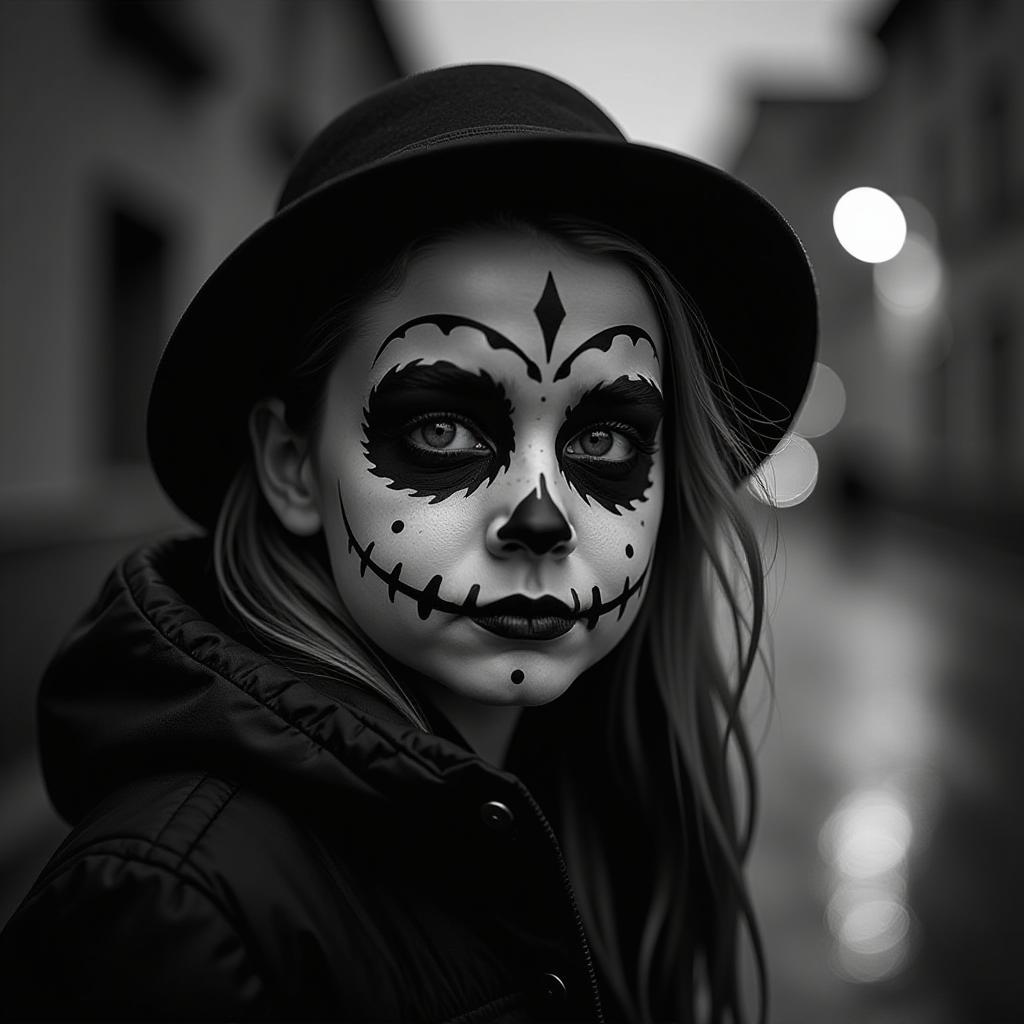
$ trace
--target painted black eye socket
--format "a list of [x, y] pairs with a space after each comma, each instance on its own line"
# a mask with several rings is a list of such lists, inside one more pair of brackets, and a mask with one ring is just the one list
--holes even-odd
[[631, 460], [636, 453], [639, 442], [622, 429], [616, 429], [610, 425], [601, 424], [590, 427], [576, 435], [566, 445], [564, 451], [566, 456], [612, 462], [623, 462]]
[[403, 428], [403, 438], [410, 447], [433, 454], [461, 455], [470, 453], [488, 455], [493, 454], [494, 449], [484, 438], [483, 432], [469, 421], [455, 415], [432, 413], [418, 418]]
[[574, 433], [560, 444], [560, 466], [567, 481], [589, 505], [592, 498], [613, 514], [621, 514], [622, 509], [632, 509], [634, 501], [644, 501], [644, 495], [651, 482], [651, 471], [657, 446], [653, 436], [647, 438], [636, 428], [624, 423], [598, 421]]
[[652, 482], [653, 457], [658, 447], [656, 439], [663, 412], [663, 401], [660, 390], [643, 376], [635, 379], [624, 376], [585, 391], [575, 406], [566, 407], [564, 422], [558, 432], [556, 444], [561, 472], [569, 484], [588, 505], [592, 499], [613, 514], [620, 515], [623, 509], [633, 510], [635, 502], [642, 502]]
[[500, 471], [508, 469], [515, 444], [511, 405], [502, 386], [482, 370], [472, 373], [443, 360], [425, 364], [419, 358], [406, 365], [393, 367], [370, 392], [364, 414], [364, 450], [370, 473], [387, 481], [389, 489], [409, 491], [415, 497], [428, 497], [433, 504], [459, 493], [468, 498], [481, 485], [492, 483]]

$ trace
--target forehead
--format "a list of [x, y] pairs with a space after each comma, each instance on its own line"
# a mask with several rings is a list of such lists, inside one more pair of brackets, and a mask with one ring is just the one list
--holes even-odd
[[[500, 231], [474, 231], [428, 247], [415, 256], [398, 286], [369, 305], [359, 337], [343, 352], [343, 361], [354, 371], [359, 363], [372, 382], [398, 363], [419, 359], [443, 358], [486, 369], [513, 383], [516, 379], [551, 382], [559, 367], [585, 341], [613, 327], [626, 326], [650, 340], [632, 342], [624, 336], [593, 351], [582, 351], [572, 359], [572, 377], [604, 378], [637, 372], [659, 382], [662, 342], [659, 317], [646, 290], [632, 270], [614, 258], [577, 253], [547, 237]], [[502, 343], [489, 344], [484, 331], [455, 320], [470, 320], [512, 342], [518, 354]], [[394, 336], [399, 329], [417, 319], [423, 321]], [[430, 317], [453, 318], [439, 324]]]
[[575, 253], [545, 237], [531, 237], [516, 233], [478, 232], [441, 243], [416, 256], [398, 294], [383, 302], [381, 312], [392, 315], [419, 303], [459, 304], [469, 312], [490, 313], [492, 318], [506, 316], [512, 321], [532, 312], [543, 292], [549, 272], [553, 276], [566, 308], [578, 316], [589, 316], [609, 322], [616, 317], [649, 318], [655, 313], [644, 289], [630, 269], [610, 258]]

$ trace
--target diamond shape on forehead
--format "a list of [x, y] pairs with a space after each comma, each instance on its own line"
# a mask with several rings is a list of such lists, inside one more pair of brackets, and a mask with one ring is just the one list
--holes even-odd
[[550, 364], [554, 343], [559, 329], [565, 317], [565, 310], [559, 295], [551, 272], [549, 271], [543, 292], [533, 311], [541, 328], [545, 345], [546, 359]]

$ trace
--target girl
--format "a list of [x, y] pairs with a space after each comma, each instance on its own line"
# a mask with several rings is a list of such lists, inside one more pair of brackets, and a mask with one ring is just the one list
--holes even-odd
[[[738, 711], [762, 628], [762, 566], [734, 492], [788, 429], [809, 378], [815, 340], [814, 285], [800, 244], [769, 204], [720, 171], [669, 152], [631, 144], [587, 97], [546, 75], [513, 66], [459, 66], [405, 79], [341, 115], [307, 148], [287, 182], [277, 214], [233, 253], [204, 286], [174, 333], [157, 374], [148, 411], [151, 461], [169, 496], [206, 531], [129, 556], [48, 670], [39, 700], [42, 755], [51, 798], [74, 827], [2, 935], [4, 999], [24, 1017], [441, 1021], [745, 1020], [736, 960], [745, 933], [764, 974], [758, 934], [741, 872], [754, 812], [752, 759]], [[723, 658], [711, 631], [715, 588], [731, 607], [734, 651]]]

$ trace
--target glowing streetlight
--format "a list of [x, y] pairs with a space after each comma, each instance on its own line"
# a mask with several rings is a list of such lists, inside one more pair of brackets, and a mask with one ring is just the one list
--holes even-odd
[[880, 263], [891, 259], [899, 253], [906, 239], [907, 229], [906, 219], [900, 205], [884, 191], [869, 187], [858, 187], [847, 192], [837, 201], [833, 213], [833, 226], [837, 238], [845, 250], [860, 261], [871, 263]]

